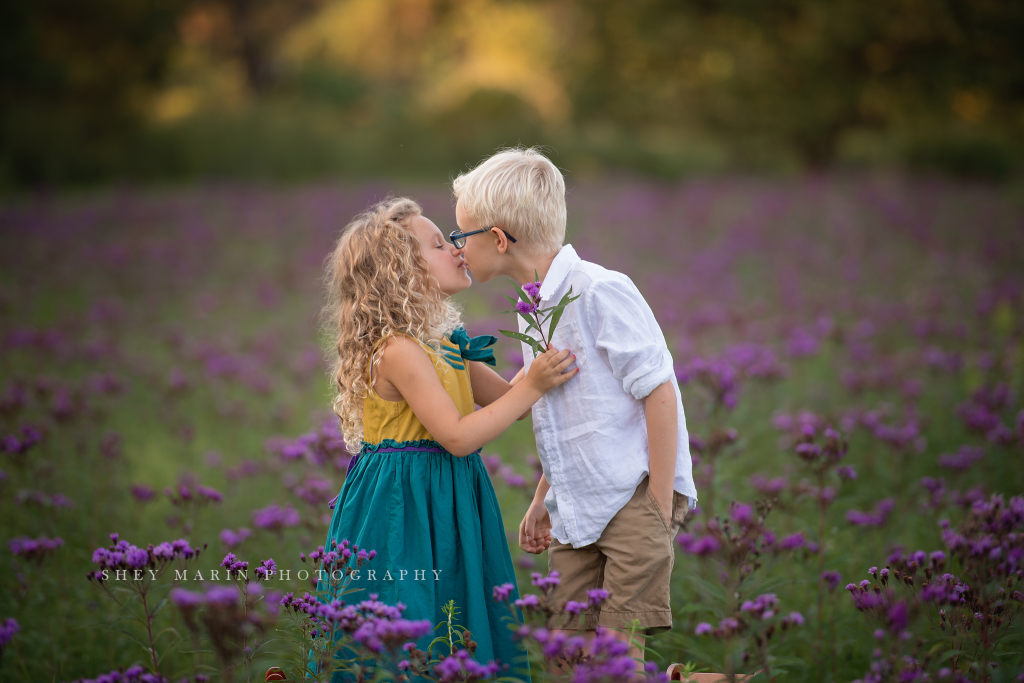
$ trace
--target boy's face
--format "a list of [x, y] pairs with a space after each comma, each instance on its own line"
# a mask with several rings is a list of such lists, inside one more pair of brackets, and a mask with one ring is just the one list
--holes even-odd
[[[497, 227], [487, 232], [479, 233], [466, 237], [465, 246], [462, 251], [469, 270], [478, 281], [485, 283], [501, 273], [501, 258], [508, 247], [508, 242]], [[456, 206], [456, 221], [461, 232], [472, 232], [481, 228], [476, 218], [472, 216], [466, 211], [460, 197]]]

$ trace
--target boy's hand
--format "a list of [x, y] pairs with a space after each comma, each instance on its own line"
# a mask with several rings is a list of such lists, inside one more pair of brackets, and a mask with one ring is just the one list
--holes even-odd
[[519, 532], [519, 544], [522, 549], [532, 554], [540, 554], [548, 548], [552, 539], [550, 532], [552, 528], [548, 511], [542, 500], [533, 502], [530, 506], [520, 525]]
[[565, 372], [575, 359], [575, 355], [570, 353], [568, 349], [560, 351], [552, 345], [549, 345], [547, 350], [532, 361], [529, 370], [524, 381], [530, 384], [543, 395], [555, 387], [560, 385], [576, 375], [579, 371], [578, 366], [571, 371]]

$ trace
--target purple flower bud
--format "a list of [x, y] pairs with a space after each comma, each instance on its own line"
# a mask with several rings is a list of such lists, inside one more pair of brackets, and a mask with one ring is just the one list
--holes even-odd
[[827, 570], [821, 574], [821, 577], [828, 587], [830, 591], [834, 591], [836, 589], [842, 578], [840, 573], [832, 570]]
[[515, 600], [514, 604], [521, 609], [535, 609], [540, 607], [540, 604], [538, 596], [534, 594], [525, 594], [522, 598]]
[[279, 532], [285, 528], [298, 526], [301, 520], [298, 512], [290, 506], [282, 508], [275, 504], [273, 504], [265, 508], [258, 510], [253, 513], [253, 524], [258, 528]]
[[607, 590], [601, 588], [589, 589], [587, 593], [588, 597], [588, 604], [591, 606], [598, 606], [608, 599], [610, 595]]
[[521, 301], [517, 302], [515, 307], [517, 312], [523, 315], [528, 315], [534, 313], [537, 309], [536, 304]]
[[841, 466], [836, 469], [836, 474], [842, 479], [848, 481], [852, 481], [857, 479], [857, 473], [852, 466]]
[[204, 603], [204, 595], [181, 588], [173, 588], [170, 595], [172, 602], [180, 609], [185, 610], [196, 607]]
[[791, 550], [798, 549], [804, 546], [805, 542], [805, 538], [803, 532], [796, 532], [798, 533], [783, 538], [780, 543], [780, 547], [784, 550]]
[[752, 506], [740, 503], [733, 504], [732, 515], [734, 521], [744, 527], [750, 528], [756, 524], [756, 520]]
[[581, 614], [587, 607], [588, 604], [570, 600], [565, 604], [564, 611], [570, 614], [577, 615]]
[[704, 635], [712, 631], [712, 627], [710, 623], [704, 622], [700, 622], [697, 626], [695, 630], [695, 635], [699, 636]]
[[10, 643], [16, 633], [18, 633], [21, 629], [19, 624], [15, 618], [7, 618], [4, 622], [0, 623], [0, 653]]
[[262, 562], [260, 566], [255, 568], [255, 574], [258, 580], [264, 580], [268, 579], [276, 573], [276, 562], [271, 558]]
[[498, 602], [507, 602], [511, 594], [515, 589], [515, 586], [511, 583], [505, 583], [499, 586], [494, 586], [492, 591], [493, 599]]
[[539, 573], [535, 572], [531, 573], [532, 584], [537, 587], [546, 591], [549, 588], [560, 584], [559, 571], [553, 571], [547, 576], [543, 576]]

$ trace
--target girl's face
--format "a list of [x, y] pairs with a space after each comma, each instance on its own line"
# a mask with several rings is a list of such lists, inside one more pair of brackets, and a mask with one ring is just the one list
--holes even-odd
[[445, 294], [450, 296], [462, 291], [471, 285], [471, 279], [461, 250], [445, 240], [441, 232], [435, 224], [424, 216], [420, 215], [409, 219], [408, 224], [410, 231], [419, 242], [422, 255], [427, 265], [429, 274], [436, 282], [436, 286]]

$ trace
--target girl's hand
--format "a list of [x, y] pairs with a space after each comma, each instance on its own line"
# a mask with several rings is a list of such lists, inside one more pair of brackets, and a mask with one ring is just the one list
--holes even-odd
[[575, 359], [575, 355], [570, 353], [568, 349], [560, 351], [550, 344], [547, 350], [532, 361], [529, 371], [523, 381], [531, 386], [542, 394], [544, 394], [575, 376], [579, 371], [579, 366], [568, 372], [565, 372]]
[[519, 532], [519, 544], [522, 549], [532, 554], [539, 554], [545, 551], [550, 545], [552, 538], [550, 533], [551, 529], [550, 517], [542, 498], [539, 502], [535, 501], [531, 504], [520, 525]]

